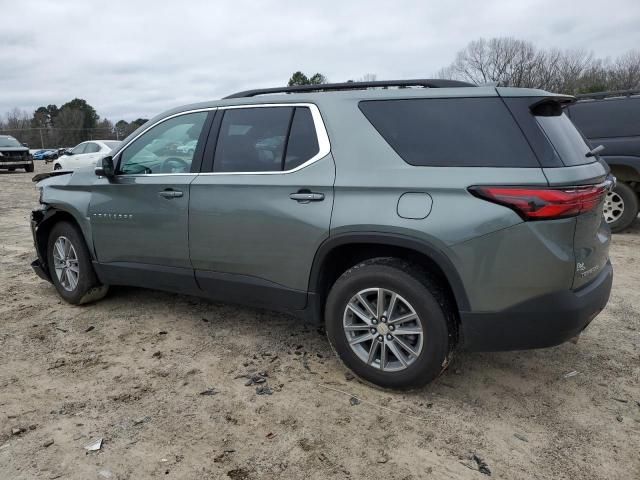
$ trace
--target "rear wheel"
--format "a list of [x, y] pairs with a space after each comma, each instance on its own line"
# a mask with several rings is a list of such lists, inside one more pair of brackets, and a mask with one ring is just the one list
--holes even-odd
[[618, 182], [614, 190], [608, 193], [605, 201], [604, 212], [605, 219], [613, 232], [619, 232], [629, 227], [638, 215], [638, 197], [635, 191], [625, 183]]
[[72, 304], [82, 304], [102, 298], [107, 293], [107, 287], [99, 284], [92, 265], [90, 256], [82, 235], [76, 226], [67, 222], [59, 222], [52, 228], [47, 245], [47, 253], [48, 267], [52, 281], [60, 296], [66, 301]]
[[427, 274], [412, 264], [395, 258], [376, 258], [364, 262], [348, 270], [334, 284], [329, 294], [325, 310], [327, 335], [332, 346], [342, 361], [357, 375], [365, 380], [385, 388], [408, 389], [420, 387], [435, 379], [447, 366], [450, 356], [450, 345], [448, 321], [452, 313], [437, 284], [431, 280]]
[[60, 170], [62, 168], [60, 164], [56, 163], [53, 168], [55, 170]]

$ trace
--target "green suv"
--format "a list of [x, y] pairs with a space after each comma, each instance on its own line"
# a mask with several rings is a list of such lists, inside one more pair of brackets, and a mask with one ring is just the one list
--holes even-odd
[[95, 168], [35, 176], [41, 204], [31, 217], [38, 259], [32, 265], [38, 275], [52, 282], [63, 299], [77, 305], [104, 297], [109, 284], [145, 287], [279, 310], [325, 324], [330, 343], [346, 365], [362, 379], [388, 388], [414, 388], [435, 379], [449, 363], [455, 350], [500, 350], [548, 347], [576, 337], [607, 304], [612, 282], [612, 268], [608, 258], [610, 231], [603, 217], [604, 198], [615, 182], [562, 110], [575, 99], [538, 90], [473, 86], [446, 80], [347, 83], [241, 92], [221, 100], [177, 108], [157, 116], [135, 132]]

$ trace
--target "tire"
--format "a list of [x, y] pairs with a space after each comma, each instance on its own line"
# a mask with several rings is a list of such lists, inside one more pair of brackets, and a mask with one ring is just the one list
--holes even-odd
[[[451, 328], [454, 311], [439, 285], [421, 268], [400, 259], [386, 257], [370, 259], [355, 266], [343, 273], [333, 285], [326, 301], [325, 318], [327, 335], [330, 343], [337, 355], [352, 372], [364, 380], [384, 388], [408, 390], [420, 387], [436, 379], [449, 363], [453, 346]], [[358, 293], [368, 303], [372, 311], [366, 316], [372, 323], [367, 327], [361, 327], [367, 323], [347, 305], [355, 305], [361, 315], [365, 310], [364, 305], [357, 300]], [[365, 339], [365, 334], [378, 340], [372, 363], [368, 363], [374, 340], [355, 343], [355, 349], [349, 344], [357, 336]], [[381, 288], [383, 292], [383, 315], [377, 315], [377, 298]], [[390, 305], [392, 293], [396, 293], [396, 302], [389, 319], [384, 318]], [[392, 334], [403, 329], [406, 333], [410, 327], [414, 331], [422, 331], [422, 335]], [[417, 315], [417, 319], [406, 322], [395, 323], [398, 319], [413, 314]], [[398, 342], [410, 347], [416, 355], [411, 355]], [[375, 326], [371, 313], [375, 313], [380, 320]], [[385, 360], [383, 364], [381, 345], [385, 347]], [[392, 347], [404, 358], [404, 362], [392, 351]], [[345, 324], [352, 330], [347, 332]]]
[[15, 167], [9, 167], [8, 170], [9, 171], [11, 172], [15, 171]]
[[54, 163], [53, 170], [60, 170], [62, 168], [60, 164], [56, 163], [55, 165]]
[[605, 203], [604, 212], [605, 218], [610, 227], [613, 232], [619, 232], [629, 227], [637, 217], [639, 208], [638, 201], [638, 195], [631, 187], [619, 181], [613, 191], [608, 194]]
[[30, 173], [34, 172], [34, 165], [32, 164], [25, 166], [25, 172]]
[[[100, 285], [94, 271], [89, 253], [82, 234], [76, 226], [68, 222], [59, 222], [52, 227], [47, 244], [47, 262], [52, 281], [60, 296], [69, 303], [76, 305], [93, 301], [103, 297], [106, 293], [108, 287]], [[73, 275], [73, 269], [69, 274], [76, 279], [74, 283], [63, 271], [59, 274], [55, 267], [60, 266], [60, 262], [55, 259], [61, 257], [55, 243], [60, 240], [65, 247], [68, 241], [72, 248], [64, 250], [71, 253], [68, 265], [77, 267], [77, 275]], [[75, 256], [75, 260], [70, 259]]]

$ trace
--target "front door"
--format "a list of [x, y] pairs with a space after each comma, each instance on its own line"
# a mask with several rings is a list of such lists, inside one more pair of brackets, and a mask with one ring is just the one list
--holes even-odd
[[208, 141], [203, 161], [203, 172], [191, 185], [189, 235], [191, 258], [199, 285], [215, 299], [295, 309], [304, 309], [311, 265], [318, 247], [329, 235], [335, 171], [328, 138], [316, 105], [300, 105], [252, 106], [219, 110]]
[[110, 179], [102, 178], [97, 181], [93, 190], [89, 212], [95, 249], [100, 271], [107, 283], [143, 284], [151, 287], [190, 291], [195, 285], [189, 256], [188, 225], [189, 188], [196, 175], [199, 165], [192, 166], [194, 159], [201, 154], [199, 147], [194, 150], [180, 147], [200, 142], [208, 112], [194, 112], [171, 117], [152, 127], [119, 152], [114, 160], [117, 166], [115, 178]]

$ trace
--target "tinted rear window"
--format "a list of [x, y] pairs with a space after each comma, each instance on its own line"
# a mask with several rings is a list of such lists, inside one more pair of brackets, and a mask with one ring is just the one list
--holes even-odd
[[571, 119], [587, 138], [602, 138], [632, 136], [640, 136], [640, 97], [635, 98], [628, 98], [582, 101], [569, 107]]
[[443, 166], [447, 167], [466, 166], [489, 167], [540, 167], [529, 145], [504, 104], [499, 98], [436, 98], [430, 99], [415, 99], [363, 101], [358, 105], [366, 117], [388, 143], [407, 163], [417, 166]]
[[582, 136], [564, 112], [560, 115], [548, 116], [535, 116], [537, 122], [559, 155], [564, 165], [569, 166], [580, 165], [596, 161], [596, 157], [585, 157], [590, 150]]

